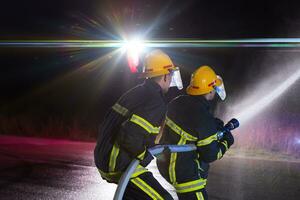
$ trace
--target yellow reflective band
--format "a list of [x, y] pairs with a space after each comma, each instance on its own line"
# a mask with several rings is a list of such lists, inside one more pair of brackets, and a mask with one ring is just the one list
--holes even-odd
[[177, 183], [176, 182], [176, 175], [175, 168], [177, 156], [177, 153], [171, 153], [169, 168], [169, 172], [170, 182], [173, 184]]
[[148, 170], [142, 166], [140, 165], [139, 164], [135, 171], [131, 176], [131, 178], [134, 178], [146, 172], [148, 172]]
[[[107, 180], [118, 182], [121, 177], [123, 172], [107, 172], [109, 173], [104, 172], [97, 168], [102, 178], [106, 179]], [[148, 169], [147, 169], [140, 165], [138, 165], [136, 169], [132, 175], [131, 174], [131, 178], [134, 178], [146, 172], [148, 172]]]
[[196, 192], [196, 194], [197, 200], [204, 200], [204, 198], [202, 192]]
[[140, 178], [139, 177], [129, 180], [138, 187], [149, 196], [154, 200], [163, 200], [163, 197], [158, 193], [150, 186]]
[[[169, 168], [169, 173], [170, 181], [173, 185], [176, 184], [176, 172], [175, 170], [177, 157], [177, 153], [171, 153]], [[181, 137], [180, 141], [179, 139], [178, 145], [181, 145], [186, 143], [186, 139], [182, 137]]]
[[128, 113], [129, 112], [127, 108], [124, 107], [117, 103], [113, 105], [112, 108], [112, 109], [122, 115], [122, 116], [126, 116]]
[[195, 161], [199, 170], [204, 171], [201, 167], [198, 159], [193, 160]]
[[142, 153], [137, 156], [137, 157], [139, 160], [143, 160], [146, 153], [146, 151], [145, 149]]
[[197, 144], [198, 147], [207, 145], [213, 142], [213, 141], [217, 141], [218, 140], [217, 133], [205, 139], [201, 140], [198, 141]]
[[[201, 168], [199, 160], [198, 159], [200, 158], [194, 160], [197, 164], [198, 169], [203, 172], [204, 172], [204, 169]], [[199, 155], [198, 154], [198, 156], [199, 156]], [[200, 177], [201, 177], [201, 176], [200, 175]]]
[[176, 192], [181, 193], [185, 193], [194, 191], [199, 190], [204, 188], [206, 184], [206, 179], [199, 179], [197, 180], [196, 180], [184, 183], [178, 184], [177, 184], [174, 186], [176, 190]]
[[115, 170], [116, 162], [119, 152], [119, 148], [116, 144], [116, 142], [113, 146], [110, 156], [109, 165], [109, 172], [114, 172]]
[[99, 172], [102, 178], [103, 178], [110, 181], [118, 182], [121, 177], [122, 173], [120, 172], [116, 172], [106, 173], [102, 171], [99, 169], [98, 170]]
[[222, 142], [221, 142], [225, 147], [227, 152], [228, 148], [228, 144], [226, 140]]
[[221, 159], [223, 155], [221, 149], [220, 149], [217, 155], [217, 159]]
[[182, 137], [184, 137], [186, 140], [191, 141], [196, 141], [198, 140], [197, 137], [195, 137], [192, 135], [188, 133], [182, 129], [175, 123], [169, 118], [167, 116], [165, 122], [168, 127], [169, 127], [176, 133]]
[[158, 134], [160, 129], [160, 127], [156, 127], [154, 126], [146, 120], [143, 118], [137, 115], [133, 114], [130, 120], [130, 121], [135, 123], [143, 128], [148, 132], [151, 134]]

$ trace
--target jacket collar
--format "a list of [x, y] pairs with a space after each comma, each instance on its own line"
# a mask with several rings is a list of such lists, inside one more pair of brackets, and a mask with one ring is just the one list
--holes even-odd
[[200, 103], [203, 104], [204, 107], [208, 110], [210, 110], [211, 104], [208, 100], [203, 97], [205, 96], [199, 95], [195, 96], [191, 96], [194, 98]]
[[162, 92], [162, 90], [159, 84], [154, 81], [150, 79], [146, 79], [144, 83], [145, 86], [157, 92], [163, 93]]
[[160, 85], [154, 81], [150, 79], [146, 79], [144, 83], [143, 84], [145, 87], [157, 93], [159, 93], [159, 95], [164, 99], [162, 100], [166, 101], [165, 96]]

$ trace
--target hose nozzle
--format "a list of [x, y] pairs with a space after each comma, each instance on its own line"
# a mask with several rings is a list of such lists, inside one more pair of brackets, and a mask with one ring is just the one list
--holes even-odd
[[224, 126], [222, 131], [218, 132], [217, 136], [219, 141], [221, 139], [222, 139], [225, 133], [235, 129], [239, 127], [239, 121], [236, 119], [234, 118], [232, 119]]
[[224, 127], [225, 128], [223, 128], [225, 132], [228, 131], [228, 132], [239, 127], [239, 121], [236, 119], [234, 118], [230, 120]]

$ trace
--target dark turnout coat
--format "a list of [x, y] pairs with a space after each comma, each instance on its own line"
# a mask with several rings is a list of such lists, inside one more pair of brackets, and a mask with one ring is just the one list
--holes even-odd
[[109, 181], [116, 181], [114, 176], [117, 175], [125, 171], [130, 162], [135, 158], [142, 160], [146, 157], [149, 156], [146, 149], [154, 145], [155, 138], [159, 132], [160, 126], [164, 118], [166, 109], [166, 104], [164, 100], [161, 88], [158, 84], [151, 80], [146, 80], [143, 84], [139, 85], [125, 93], [111, 108], [106, 115], [99, 132], [97, 143], [94, 152], [95, 163], [102, 177]]
[[229, 147], [227, 140], [218, 141], [217, 134], [219, 127], [218, 122], [210, 112], [209, 109], [209, 102], [202, 96], [197, 96], [183, 95], [172, 100], [168, 106], [165, 124], [160, 142], [162, 144], [193, 144], [197, 145], [197, 150], [195, 151], [180, 153], [175, 153], [165, 152], [157, 158], [157, 162], [159, 170], [164, 177], [175, 187], [177, 192], [182, 193], [194, 191], [201, 189], [205, 187], [209, 164], [207, 164], [221, 158]]

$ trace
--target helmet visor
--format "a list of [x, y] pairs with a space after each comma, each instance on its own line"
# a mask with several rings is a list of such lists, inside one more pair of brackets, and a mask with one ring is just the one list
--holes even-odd
[[170, 87], [174, 87], [176, 86], [179, 90], [183, 89], [183, 86], [180, 72], [179, 68], [174, 68], [176, 69], [172, 70], [170, 74], [171, 74], [171, 80]]
[[217, 76], [217, 77], [221, 83], [222, 84], [216, 85], [215, 84], [214, 89], [221, 99], [221, 100], [225, 100], [226, 96], [226, 91], [224, 85], [223, 79], [218, 75]]

